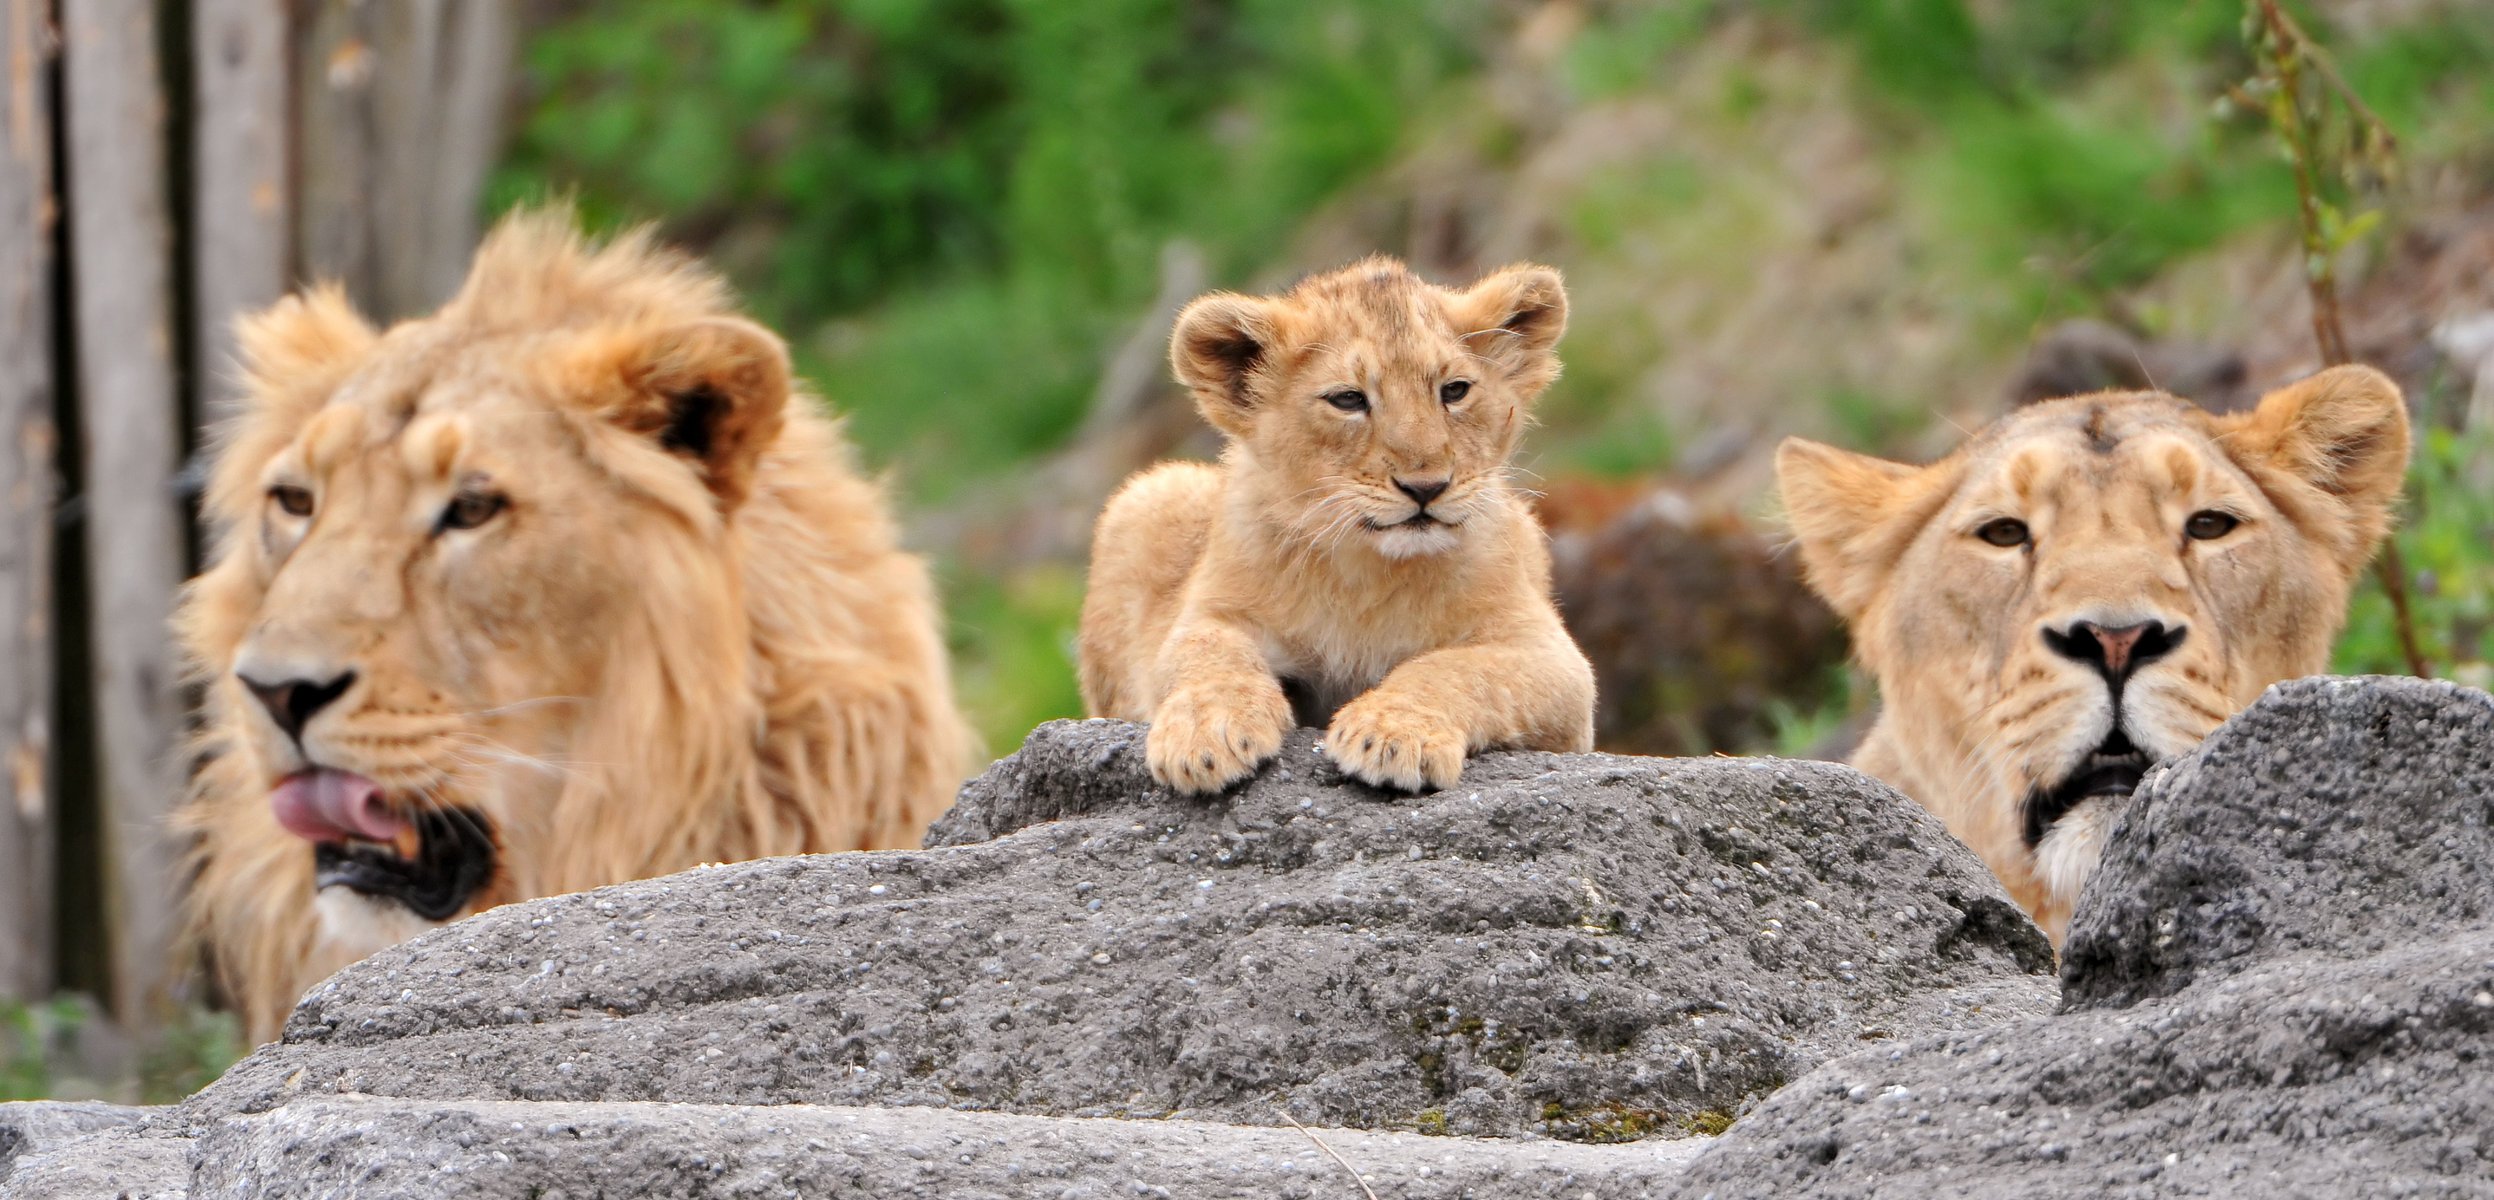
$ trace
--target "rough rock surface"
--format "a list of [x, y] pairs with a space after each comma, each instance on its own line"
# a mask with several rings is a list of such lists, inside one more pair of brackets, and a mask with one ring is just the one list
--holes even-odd
[[1977, 1027], [2046, 1010], [2054, 996], [2047, 947], [1972, 856], [1917, 807], [1860, 774], [1820, 763], [1501, 754], [1476, 759], [1459, 788], [1414, 800], [1345, 782], [1302, 732], [1257, 780], [1216, 801], [1178, 797], [1148, 780], [1139, 725], [1054, 722], [965, 791], [923, 850], [776, 860], [722, 867], [497, 910], [348, 968], [307, 995], [284, 1034], [190, 1103], [198, 1114], [265, 1111], [300, 1095], [346, 1092], [424, 1099], [944, 1106], [1045, 1115], [1185, 1118], [1274, 1125], [1282, 1108], [1311, 1125], [1610, 1140], [1721, 1120], [1827, 1058], [1916, 1030]]
[[[2415, 680], [2311, 680], [2282, 686], [2141, 789], [2075, 917], [2058, 1013], [2037, 935], [1919, 810], [1843, 768], [1763, 761], [1488, 755], [1445, 795], [1394, 799], [1343, 783], [1299, 739], [1260, 781], [1218, 801], [1179, 801], [1143, 780], [1135, 728], [1103, 722], [1053, 725], [974, 785], [921, 851], [745, 864], [507, 908], [350, 967], [307, 998], [279, 1043], [176, 1110], [0, 1105], [0, 1197], [476, 1196], [1354, 1196], [1351, 1177], [1389, 1196], [2494, 1196], [2494, 696]], [[1684, 1135], [1738, 1115], [1718, 1140]]]
[[1474, 1197], [1628, 1200], [1657, 1193], [1703, 1143], [1695, 1138], [1598, 1147], [1551, 1141], [1516, 1143], [1398, 1133], [1251, 1127], [1193, 1122], [1039, 1117], [890, 1108], [750, 1107], [639, 1103], [415, 1102], [325, 1097], [222, 1122], [201, 1138], [189, 1200], [276, 1200], [354, 1195], [359, 1200], [433, 1200], [443, 1196], [618, 1197], [1038, 1197], [1072, 1200], [1186, 1197], [1192, 1200], [1354, 1196], [1359, 1184], [1405, 1200]]
[[1683, 1196], [2119, 1197], [2161, 1195], [2494, 1196], [2494, 699], [2481, 692], [2413, 680], [2316, 679], [2284, 684], [2144, 787], [2120, 824], [2075, 916], [2064, 966], [2064, 1012], [1991, 1030], [1948, 1033], [1835, 1061], [1777, 1095], [1694, 1163]]
[[186, 1142], [159, 1126], [150, 1110], [87, 1102], [33, 1102], [0, 1105], [0, 1195], [13, 1200], [85, 1200], [89, 1197], [114, 1197], [129, 1200], [180, 1200], [187, 1175]]

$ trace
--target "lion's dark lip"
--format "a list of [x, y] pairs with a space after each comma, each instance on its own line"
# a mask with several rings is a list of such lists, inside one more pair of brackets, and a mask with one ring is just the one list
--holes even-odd
[[366, 896], [393, 901], [425, 921], [444, 921], [459, 913], [495, 874], [497, 855], [488, 819], [472, 809], [448, 809], [421, 813], [413, 821], [419, 849], [412, 861], [379, 844], [363, 841], [315, 843], [313, 849], [316, 888], [342, 886]]
[[1372, 532], [1382, 532], [1399, 529], [1455, 528], [1457, 523], [1443, 520], [1426, 513], [1417, 513], [1401, 521], [1382, 524], [1372, 519], [1362, 518], [1362, 524]]
[[2087, 800], [2099, 797], [2125, 799], [2134, 793], [2151, 763], [2117, 725], [2100, 747], [2083, 760], [2057, 785], [2031, 793], [2024, 806], [2024, 839], [2029, 847], [2037, 846], [2051, 826]]

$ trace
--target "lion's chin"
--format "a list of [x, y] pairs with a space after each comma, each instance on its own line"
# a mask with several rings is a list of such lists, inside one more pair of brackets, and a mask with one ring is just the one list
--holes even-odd
[[1458, 547], [1461, 539], [1456, 526], [1424, 517], [1373, 530], [1373, 543], [1379, 554], [1387, 559], [1400, 560], [1450, 553]]

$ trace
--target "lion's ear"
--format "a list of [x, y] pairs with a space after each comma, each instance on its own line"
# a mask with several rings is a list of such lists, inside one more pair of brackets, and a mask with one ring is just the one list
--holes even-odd
[[1214, 293], [1196, 299], [1183, 309], [1174, 323], [1170, 351], [1173, 370], [1180, 383], [1189, 389], [1206, 419], [1224, 432], [1243, 437], [1248, 416], [1253, 411], [1252, 377], [1265, 366], [1278, 334], [1269, 301], [1231, 293]]
[[1527, 400], [1557, 378], [1559, 365], [1555, 350], [1567, 324], [1568, 302], [1561, 272], [1543, 265], [1523, 264], [1492, 273], [1461, 293], [1457, 307], [1458, 332], [1472, 352], [1507, 366]]
[[316, 407], [376, 341], [376, 331], [357, 314], [339, 286], [329, 284], [282, 298], [268, 308], [239, 316], [234, 323], [237, 353], [246, 386], [246, 402], [257, 405], [309, 404]]
[[1857, 620], [1886, 585], [1890, 572], [1921, 525], [1907, 510], [1911, 498], [1928, 490], [1914, 485], [1927, 470], [1863, 455], [1799, 438], [1787, 438], [1777, 450], [1776, 469], [1782, 503], [1797, 540], [1808, 582], [1848, 623]]
[[715, 316], [675, 326], [640, 340], [622, 369], [629, 399], [613, 416], [620, 425], [700, 464], [706, 482], [725, 507], [732, 508], [747, 496], [757, 461], [781, 431], [791, 390], [792, 371], [786, 345], [777, 335], [752, 321]]
[[2358, 364], [2330, 368], [2265, 395], [2253, 410], [2215, 419], [2219, 442], [2239, 457], [2270, 464], [2345, 504], [2358, 536], [2350, 569], [2360, 567], [2384, 533], [2401, 492], [2410, 450], [2410, 429], [2404, 401], [2396, 383], [2378, 370]]

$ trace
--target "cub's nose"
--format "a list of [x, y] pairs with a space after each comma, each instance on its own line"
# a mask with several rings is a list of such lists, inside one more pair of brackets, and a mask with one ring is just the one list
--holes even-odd
[[1450, 483], [1450, 479], [1420, 480], [1398, 479], [1393, 480], [1396, 488], [1423, 508], [1445, 493]]
[[326, 679], [296, 677], [267, 682], [238, 671], [237, 677], [288, 737], [299, 741], [303, 729], [316, 714], [342, 696], [356, 682], [357, 674], [351, 668]]
[[2066, 658], [2093, 666], [2109, 683], [2118, 686], [2139, 668], [2166, 655], [2181, 644], [2188, 629], [2152, 620], [2119, 627], [2108, 627], [2083, 620], [2062, 629], [2044, 628], [2043, 637], [2050, 648]]

